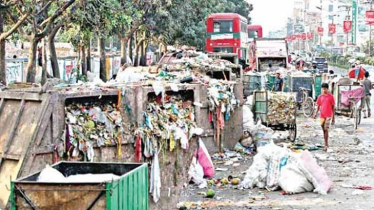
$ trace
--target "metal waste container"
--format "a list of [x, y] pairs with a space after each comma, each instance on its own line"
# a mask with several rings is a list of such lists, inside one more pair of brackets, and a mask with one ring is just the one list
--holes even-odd
[[60, 162], [51, 166], [62, 173], [65, 177], [78, 174], [102, 174], [111, 173], [121, 177], [116, 180], [102, 183], [93, 181], [87, 182], [76, 182], [72, 183], [66, 182], [38, 182], [37, 179], [42, 171], [17, 180], [11, 183], [11, 192], [10, 201], [12, 210], [21, 209], [62, 209], [66, 210], [87, 209], [108, 209], [127, 210], [131, 209], [144, 210], [148, 210], [148, 169], [147, 164], [107, 163], [68, 162]]

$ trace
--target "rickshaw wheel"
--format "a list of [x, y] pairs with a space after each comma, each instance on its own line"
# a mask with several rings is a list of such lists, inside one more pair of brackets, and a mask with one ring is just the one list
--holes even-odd
[[297, 132], [297, 128], [296, 123], [291, 125], [290, 124], [289, 131], [289, 139], [292, 143], [293, 142], [296, 140]]

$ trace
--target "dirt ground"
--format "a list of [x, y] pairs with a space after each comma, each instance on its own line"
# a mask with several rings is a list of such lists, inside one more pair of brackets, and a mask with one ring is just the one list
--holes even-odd
[[[189, 185], [183, 192], [180, 198], [180, 204], [188, 204], [185, 206], [193, 206], [189, 209], [265, 209], [300, 210], [304, 209], [345, 210], [359, 210], [374, 209], [374, 190], [360, 190], [354, 189], [350, 186], [374, 186], [373, 174], [374, 162], [373, 163], [374, 145], [374, 118], [367, 119], [363, 119], [357, 131], [354, 131], [353, 124], [353, 120], [343, 116], [338, 116], [336, 120], [336, 125], [332, 126], [330, 130], [330, 147], [332, 151], [325, 152], [321, 150], [313, 151], [318, 161], [326, 170], [328, 175], [333, 182], [333, 186], [330, 192], [326, 195], [321, 195], [314, 193], [305, 193], [293, 195], [282, 195], [281, 191], [269, 192], [266, 190], [256, 188], [252, 190], [240, 190], [235, 186], [227, 185], [219, 188], [212, 186], [216, 193], [214, 198], [206, 198], [198, 193], [207, 192], [207, 189], [200, 189], [193, 185]], [[316, 120], [299, 115], [297, 119], [298, 130], [297, 141], [309, 144], [318, 144], [323, 145], [323, 140], [322, 131], [317, 120]], [[246, 171], [252, 163], [253, 155], [244, 155], [239, 161], [240, 165], [236, 167], [219, 164], [215, 164], [215, 168], [228, 168], [228, 171], [216, 171], [215, 179], [219, 179], [231, 176], [243, 179]]]

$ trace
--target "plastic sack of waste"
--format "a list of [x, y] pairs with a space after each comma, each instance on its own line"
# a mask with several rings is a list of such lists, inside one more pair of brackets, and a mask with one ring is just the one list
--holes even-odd
[[250, 129], [253, 125], [254, 127], [253, 113], [251, 111], [250, 107], [248, 105], [244, 105], [243, 108], [243, 129]]
[[278, 189], [278, 181], [280, 172], [282, 168], [283, 167], [287, 164], [288, 158], [289, 157], [288, 152], [284, 147], [283, 150], [277, 153], [270, 156], [269, 162], [267, 170], [267, 178], [266, 183], [267, 189], [273, 191]]
[[53, 168], [49, 165], [45, 165], [47, 166], [43, 169], [38, 177], [37, 181], [40, 182], [65, 182], [66, 180], [66, 179], [62, 173], [57, 170]]
[[193, 157], [189, 170], [188, 174], [189, 176], [189, 180], [193, 181], [196, 185], [199, 185], [203, 183], [204, 181], [204, 174], [203, 167], [196, 161], [196, 157]]
[[260, 188], [264, 188], [266, 185], [267, 178], [268, 174], [268, 170], [267, 170], [270, 158], [270, 157], [274, 156], [279, 153], [280, 153], [285, 150], [284, 149], [280, 147], [275, 145], [271, 140], [270, 143], [265, 146], [258, 149], [258, 153], [254, 156], [253, 162], [252, 164], [247, 171], [243, 181], [241, 184], [241, 188], [252, 188], [256, 186]]
[[72, 175], [67, 177], [66, 180], [66, 182], [72, 183], [87, 182], [107, 182], [116, 180], [120, 178], [121, 177], [113, 174], [75, 174], [77, 175]]
[[288, 163], [283, 167], [282, 168], [279, 175], [278, 182], [279, 186], [287, 193], [289, 194], [293, 194], [305, 192], [309, 192], [313, 191], [314, 188], [311, 182], [310, 183], [304, 174], [299, 168], [296, 159], [295, 155], [290, 155]]
[[202, 167], [204, 172], [204, 176], [209, 178], [213, 178], [215, 173], [215, 171], [213, 163], [209, 154], [205, 146], [205, 145], [201, 139], [199, 139], [199, 147], [197, 151], [195, 151], [194, 156], [195, 158], [196, 156], [199, 163]]
[[302, 151], [300, 155], [300, 160], [298, 165], [301, 170], [305, 175], [308, 180], [313, 184], [314, 188], [314, 192], [316, 192], [320, 194], [325, 195], [328, 193], [332, 186], [332, 182], [329, 178], [324, 168], [318, 165], [318, 164], [309, 151]]

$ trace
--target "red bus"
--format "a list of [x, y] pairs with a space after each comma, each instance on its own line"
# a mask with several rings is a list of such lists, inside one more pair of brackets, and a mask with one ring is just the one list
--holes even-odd
[[207, 34], [206, 45], [206, 52], [237, 53], [238, 57], [246, 61], [247, 61], [248, 57], [248, 46], [247, 23], [247, 19], [243, 17], [238, 14], [232, 13], [216, 13], [208, 16], [206, 23], [206, 30]]
[[252, 40], [255, 38], [261, 38], [263, 37], [262, 26], [258, 25], [248, 25], [248, 37], [251, 41]]

